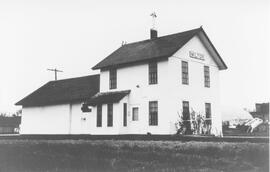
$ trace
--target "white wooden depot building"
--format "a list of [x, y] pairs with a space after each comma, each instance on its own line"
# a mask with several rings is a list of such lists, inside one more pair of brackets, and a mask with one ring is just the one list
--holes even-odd
[[93, 67], [93, 70], [99, 70], [101, 74], [75, 78], [53, 81], [51, 81], [16, 103], [16, 105], [22, 105], [22, 115], [21, 134], [91, 134], [95, 135], [142, 134], [150, 133], [153, 134], [176, 134], [176, 129], [175, 124], [182, 112], [189, 113], [193, 110], [202, 114], [206, 114], [207, 118], [211, 120], [211, 134], [218, 135], [222, 134], [222, 125], [219, 98], [219, 72], [228, 68], [202, 28], [202, 27], [179, 33], [158, 37], [156, 30], [151, 29], [150, 39], [123, 45]]

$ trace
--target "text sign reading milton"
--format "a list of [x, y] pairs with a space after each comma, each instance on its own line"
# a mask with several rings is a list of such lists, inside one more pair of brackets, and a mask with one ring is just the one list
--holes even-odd
[[200, 60], [205, 60], [204, 57], [204, 55], [200, 53], [197, 53], [193, 51], [189, 51], [189, 55], [192, 59], [193, 58]]

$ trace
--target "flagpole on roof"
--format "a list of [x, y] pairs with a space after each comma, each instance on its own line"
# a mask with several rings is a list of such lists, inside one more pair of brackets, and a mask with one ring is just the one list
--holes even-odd
[[155, 12], [151, 13], [150, 15], [152, 18], [152, 29], [155, 29], [155, 25], [156, 21], [154, 20], [158, 17], [157, 16]]

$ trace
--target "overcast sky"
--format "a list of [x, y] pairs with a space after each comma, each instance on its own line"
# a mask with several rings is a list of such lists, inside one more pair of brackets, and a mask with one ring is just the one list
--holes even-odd
[[270, 71], [269, 67], [270, 49], [270, 13], [269, 2], [265, 0], [226, 0], [222, 1], [214, 0], [195, 0], [160, 1], [156, 0], [150, 1], [138, 1], [116, 0], [112, 1], [68, 0], [21, 1], [1, 0], [0, 5], [0, 94], [0, 111], [13, 111], [21, 107], [14, 107], [14, 103], [49, 81], [54, 79], [54, 74], [45, 69], [58, 67], [65, 72], [58, 75], [59, 79], [81, 76], [98, 73], [98, 71], [92, 71], [91, 67], [104, 58], [120, 46], [122, 41], [133, 42], [149, 38], [149, 31], [152, 21], [150, 15], [154, 10], [157, 14], [157, 27], [159, 36], [175, 33], [196, 28], [202, 25], [228, 67], [228, 70], [221, 71], [220, 79], [221, 103], [224, 108], [232, 107], [253, 109], [255, 102], [264, 102], [269, 101], [270, 93], [269, 89]]

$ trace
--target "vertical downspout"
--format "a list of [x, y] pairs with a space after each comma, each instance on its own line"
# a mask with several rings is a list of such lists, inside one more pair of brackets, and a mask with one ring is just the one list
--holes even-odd
[[69, 107], [69, 121], [68, 130], [68, 134], [71, 134], [71, 130], [72, 118], [72, 105], [70, 102]]

